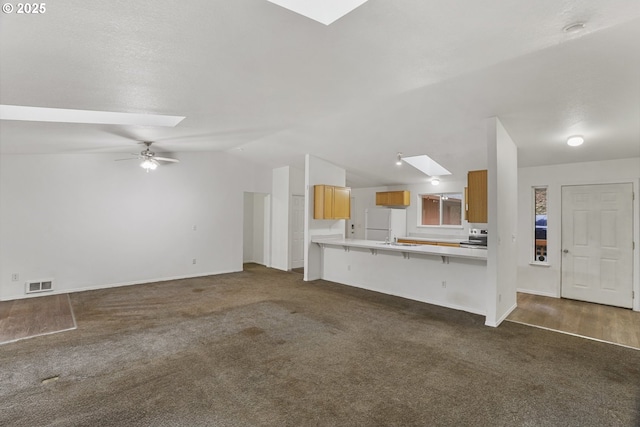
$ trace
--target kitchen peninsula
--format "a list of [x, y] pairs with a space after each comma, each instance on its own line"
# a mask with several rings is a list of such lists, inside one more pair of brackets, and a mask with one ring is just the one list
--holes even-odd
[[322, 248], [322, 278], [326, 280], [388, 294], [478, 314], [486, 315], [486, 301], [487, 251], [483, 249], [381, 242], [368, 240], [345, 239], [340, 236], [315, 236], [311, 241]]

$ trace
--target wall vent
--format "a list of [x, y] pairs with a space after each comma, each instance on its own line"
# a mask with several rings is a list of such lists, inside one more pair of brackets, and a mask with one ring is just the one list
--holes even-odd
[[30, 281], [26, 282], [26, 292], [27, 294], [31, 293], [46, 292], [53, 290], [53, 280], [43, 280], [41, 281]]

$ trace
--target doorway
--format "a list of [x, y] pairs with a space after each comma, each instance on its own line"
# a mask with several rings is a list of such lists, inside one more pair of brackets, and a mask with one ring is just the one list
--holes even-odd
[[627, 308], [633, 307], [633, 191], [631, 183], [562, 186], [562, 228], [561, 297]]
[[262, 265], [269, 266], [270, 262], [269, 242], [270, 234], [270, 194], [262, 193], [244, 192], [244, 198], [243, 221], [243, 263], [256, 263]]

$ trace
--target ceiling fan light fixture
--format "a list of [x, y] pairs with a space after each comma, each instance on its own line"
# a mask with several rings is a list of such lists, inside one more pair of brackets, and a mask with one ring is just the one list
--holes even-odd
[[398, 152], [397, 155], [396, 165], [401, 166], [402, 164], [402, 153], [400, 152]]
[[158, 164], [152, 160], [150, 159], [145, 159], [140, 165], [142, 168], [148, 171], [150, 170], [154, 170], [157, 168]]

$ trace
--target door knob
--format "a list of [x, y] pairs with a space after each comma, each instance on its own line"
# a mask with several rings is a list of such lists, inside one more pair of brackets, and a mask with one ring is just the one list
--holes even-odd
[[563, 252], [564, 254], [565, 252], [565, 254], [569, 252], [569, 250], [568, 249], [564, 249]]

